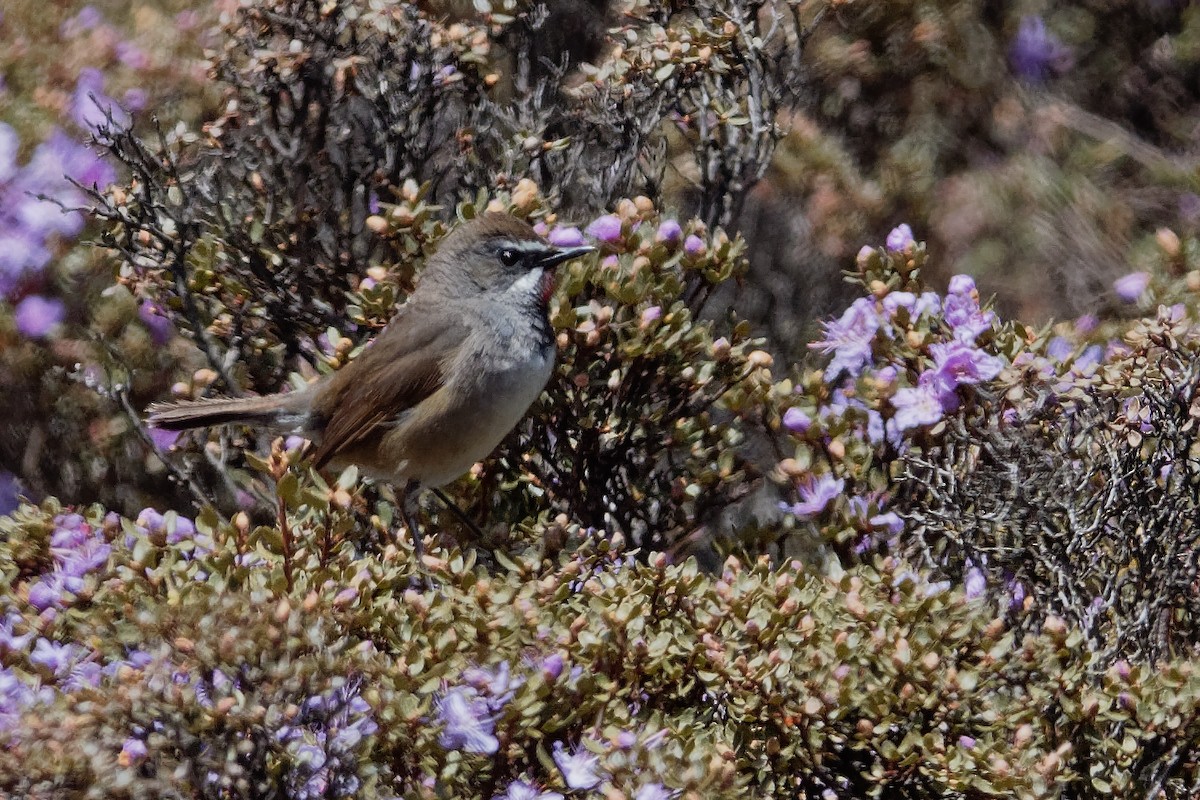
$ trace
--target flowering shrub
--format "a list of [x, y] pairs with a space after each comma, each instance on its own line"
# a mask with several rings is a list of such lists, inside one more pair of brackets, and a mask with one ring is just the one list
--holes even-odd
[[118, 165], [89, 142], [110, 122], [131, 123], [131, 113], [166, 102], [184, 118], [195, 116], [205, 103], [197, 82], [205, 72], [197, 57], [205, 38], [206, 15], [168, 2], [125, 8], [66, 3], [49, 15], [40, 3], [6, 3], [0, 27], [5, 46], [0, 54], [0, 279], [0, 391], [5, 397], [6, 424], [0, 431], [0, 476], [17, 476], [20, 491], [32, 496], [99, 497], [131, 513], [151, 495], [181, 500], [120, 399], [132, 395], [136, 407], [165, 390], [164, 372], [177, 366], [177, 354], [161, 346], [161, 318], [157, 333], [141, 320], [138, 299], [112, 285], [111, 261], [86, 242], [96, 231], [86, 226], [87, 189], [105, 188], [118, 177]]
[[[205, 515], [194, 522], [197, 534], [211, 537], [212, 549], [191, 551], [186, 537], [173, 544], [150, 527], [92, 510], [77, 519], [28, 507], [3, 523], [2, 562], [11, 587], [0, 629], [0, 789], [15, 797], [71, 797], [79, 785], [112, 796], [327, 796], [584, 797], [621, 790], [628, 797], [857, 796], [877, 792], [900, 796], [1106, 796], [1158, 784], [1181, 797], [1194, 779], [1194, 761], [1155, 755], [1194, 740], [1199, 680], [1189, 658], [1163, 660], [1153, 669], [1120, 659], [1104, 667], [1075, 625], [1055, 616], [1021, 637], [988, 604], [905, 577], [895, 559], [852, 569], [836, 581], [811, 574], [796, 562], [745, 564], [731, 558], [715, 576], [657, 557], [650, 565], [628, 560], [600, 539], [550, 561], [528, 551], [512, 555], [510, 566], [483, 575], [469, 553], [434, 546], [424, 567], [437, 588], [409, 589], [410, 553], [393, 545], [365, 554], [346, 541], [325, 550], [320, 527], [297, 527], [296, 586], [287, 592], [279, 531]], [[57, 558], [52, 540], [62, 532], [103, 539], [109, 549], [79, 594], [40, 611], [25, 598]]]
[[[450, 17], [423, 5], [255, 0], [228, 14], [210, 65], [222, 106], [202, 123], [137, 127], [140, 97], [122, 76], [164, 70], [164, 44], [137, 46], [85, 7], [55, 34], [65, 43], [86, 39], [108, 63], [71, 63], [42, 131], [0, 127], [0, 181], [22, 265], [6, 272], [2, 376], [14, 389], [0, 480], [0, 642], [0, 795], [26, 797], [378, 797], [581, 798], [1186, 796], [1197, 781], [1195, 406], [1200, 249], [1184, 218], [1188, 168], [1162, 158], [1186, 123], [1193, 17], [1172, 6], [990, 11], [975, 3], [786, 5], [745, 2], [604, 6], [580, 16], [579, 47], [553, 52], [576, 20], [563, 10], [494, 2]], [[564, 268], [550, 308], [560, 362], [546, 392], [511, 438], [446, 492], [482, 530], [484, 539], [432, 504], [420, 509], [427, 555], [417, 563], [392, 503], [350, 469], [336, 476], [309, 471], [301, 442], [232, 429], [180, 436], [145, 430], [138, 413], [150, 396], [274, 391], [340, 367], [390, 318], [451, 224], [489, 210], [516, 214], [561, 246], [593, 243], [599, 252]], [[1046, 329], [1030, 328], [956, 267], [977, 265], [995, 225], [1006, 244], [1030, 236], [1022, 212], [1076, 188], [1082, 245], [1115, 214], [1120, 248], [1076, 248], [1064, 262], [1102, 265], [1070, 274], [1108, 305]], [[784, 292], [847, 297], [792, 367], [777, 355], [801, 339], [765, 340], [725, 302], [768, 252], [796, 263], [797, 227], [842, 268], [872, 228], [883, 245], [859, 250], [842, 296], [807, 274]], [[116, 263], [117, 285], [74, 296], [64, 278], [96, 271], [68, 247], [83, 220], [14, 190], [30, 175], [64, 204], [89, 198]], [[1092, 93], [1123, 68], [1105, 47], [1145, 66], [1144, 96]], [[1073, 147], [1099, 133], [1139, 166], [1090, 176], [1086, 164], [1116, 165], [1108, 150], [1072, 161]], [[1165, 181], [1167, 200], [1122, 217], [1126, 193], [1105, 189]], [[16, 505], [14, 472], [35, 493], [105, 499], [100, 505]], [[103, 179], [78, 187], [43, 172], [48, 153]], [[48, 134], [52, 126], [99, 137], [108, 162]], [[1100, 115], [1146, 122], [1147, 147], [1096, 123]], [[910, 224], [882, 225], [902, 211], [936, 238], [932, 255]], [[970, 199], [982, 180], [1003, 211]], [[1096, 22], [1095, 45], [1068, 22]], [[1062, 180], [1026, 180], [1051, 163]], [[72, 313], [86, 304], [92, 341]]]

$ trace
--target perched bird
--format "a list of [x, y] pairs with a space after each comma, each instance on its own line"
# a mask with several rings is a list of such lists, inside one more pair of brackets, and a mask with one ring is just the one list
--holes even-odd
[[546, 385], [555, 361], [555, 341], [548, 317], [548, 301], [554, 288], [554, 267], [593, 249], [587, 246], [556, 247], [537, 235], [529, 225], [506, 214], [488, 213], [463, 224], [449, 234], [429, 260], [414, 291], [382, 332], [350, 364], [300, 390], [258, 397], [206, 399], [150, 406], [150, 425], [174, 431], [226, 424], [244, 424], [301, 436], [313, 441], [315, 467], [357, 465], [367, 476], [393, 484], [403, 492], [402, 512], [419, 553], [420, 543], [412, 513], [418, 490], [448, 484], [490, 453], [515, 426]]

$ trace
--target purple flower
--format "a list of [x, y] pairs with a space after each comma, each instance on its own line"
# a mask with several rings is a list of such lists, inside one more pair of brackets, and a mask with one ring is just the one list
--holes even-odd
[[[23, 274], [43, 269], [51, 259], [49, 240], [56, 235], [72, 237], [78, 234], [84, 223], [83, 213], [75, 210], [63, 211], [82, 205], [85, 201], [82, 193], [68, 182], [68, 176], [88, 185], [109, 184], [116, 176], [112, 167], [96, 158], [89, 150], [56, 129], [36, 148], [30, 161], [17, 171], [13, 156], [0, 154], [0, 171], [7, 173], [8, 183], [0, 189], [0, 293], [9, 296]], [[16, 145], [10, 128], [0, 129], [0, 150]]]
[[514, 780], [507, 788], [504, 794], [496, 795], [492, 800], [563, 800], [563, 795], [559, 793], [550, 791], [542, 791], [530, 784], [520, 780]]
[[887, 249], [893, 251], [902, 251], [911, 245], [915, 243], [911, 227], [907, 224], [900, 224], [887, 235], [885, 242]]
[[98, 688], [103, 674], [103, 667], [95, 661], [83, 661], [73, 666], [60, 684], [60, 688], [68, 692], [74, 692], [86, 688]]
[[933, 424], [941, 420], [946, 412], [957, 408], [957, 401], [951, 403], [934, 379], [933, 373], [927, 372], [921, 375], [915, 388], [899, 388], [890, 400], [896, 411], [893, 419], [898, 430], [902, 431]]
[[[163, 536], [168, 546], [187, 542], [193, 546], [186, 553], [187, 557], [203, 556], [211, 552], [215, 545], [210, 535], [204, 534], [198, 535], [194, 523], [190, 519], [177, 515], [173, 512], [164, 515], [151, 508], [145, 508], [139, 514], [135, 521], [136, 528], [144, 535], [156, 535]], [[127, 546], [133, 547], [134, 538], [131, 534], [126, 537]]]
[[541, 661], [540, 668], [544, 677], [547, 682], [553, 682], [557, 680], [562, 673], [565, 666], [565, 661], [561, 654], [556, 652], [547, 656]]
[[181, 31], [187, 31], [195, 27], [200, 24], [201, 18], [199, 12], [189, 9], [178, 13], [175, 18], [175, 26]]
[[678, 242], [682, 236], [682, 229], [680, 225], [676, 220], [669, 219], [662, 222], [659, 227], [656, 234], [656, 239], [659, 241], [673, 244]]
[[810, 518], [820, 513], [827, 507], [829, 503], [843, 491], [845, 483], [844, 479], [835, 479], [831, 474], [825, 474], [818, 477], [810, 473], [798, 487], [800, 501], [791, 505], [781, 502], [780, 507], [799, 517]]
[[123, 766], [129, 767], [139, 764], [147, 758], [148, 754], [148, 749], [144, 741], [139, 738], [130, 737], [125, 740], [119, 756], [119, 763]]
[[639, 323], [640, 327], [646, 327], [662, 317], [662, 308], [656, 305], [648, 307], [641, 312]]
[[0, 653], [7, 652], [11, 653], [24, 651], [30, 640], [36, 635], [31, 631], [18, 636], [14, 631], [16, 625], [23, 622], [23, 617], [13, 610], [8, 610], [0, 620]]
[[472, 667], [465, 670], [462, 675], [462, 682], [487, 698], [489, 710], [497, 712], [512, 698], [514, 691], [524, 683], [524, 677], [512, 677], [510, 665], [504, 661], [493, 667]]
[[115, 47], [115, 53], [119, 61], [128, 68], [135, 70], [146, 70], [150, 65], [150, 60], [148, 56], [142, 49], [132, 42], [124, 41], [119, 41]]
[[103, 21], [103, 17], [100, 11], [91, 5], [87, 5], [79, 11], [75, 17], [76, 22], [83, 30], [90, 30], [96, 27]]
[[1127, 303], [1135, 303], [1140, 299], [1149, 286], [1150, 276], [1148, 272], [1142, 271], [1135, 271], [1117, 279], [1113, 284], [1114, 291], [1121, 300]]
[[883, 442], [885, 437], [885, 423], [881, 414], [876, 409], [869, 409], [866, 411], [867, 417], [867, 423], [866, 432], [868, 441], [874, 444], [879, 444]]
[[974, 295], [977, 291], [977, 287], [973, 277], [963, 274], [952, 276], [949, 282], [947, 292], [953, 295]]
[[73, 667], [87, 655], [87, 651], [82, 647], [72, 643], [62, 644], [40, 637], [36, 642], [34, 648], [29, 657], [30, 662], [47, 669], [59, 677], [67, 675]]
[[63, 580], [61, 576], [55, 577], [53, 575], [44, 577], [30, 586], [28, 597], [29, 603], [40, 612], [60, 603], [64, 591]]
[[8, 231], [0, 230], [0, 296], [8, 296], [24, 273], [41, 271], [51, 260], [51, 253], [44, 243], [41, 233], [31, 233], [18, 227], [14, 224]]
[[19, 721], [22, 714], [40, 702], [48, 702], [53, 699], [54, 689], [44, 685], [41, 690], [35, 690], [18, 677], [10, 668], [0, 666], [0, 731], [8, 731], [13, 729]]
[[984, 572], [976, 565], [971, 565], [966, 574], [964, 581], [964, 589], [967, 599], [976, 599], [983, 596], [986, 590], [986, 577]]
[[28, 338], [43, 338], [52, 333], [63, 320], [65, 316], [65, 307], [61, 300], [50, 298], [46, 298], [39, 295], [30, 295], [19, 302], [14, 311], [14, 318], [18, 331]]
[[959, 746], [965, 749], [973, 749], [976, 744], [976, 738], [966, 735], [961, 735], [959, 738]]
[[548, 241], [552, 244], [559, 247], [575, 247], [584, 245], [585, 241], [583, 235], [577, 227], [557, 227], [548, 235]]
[[122, 105], [132, 112], [137, 112], [143, 110], [147, 104], [148, 100], [148, 96], [147, 92], [139, 87], [134, 87], [125, 91], [122, 97]]
[[60, 37], [67, 39], [77, 36], [84, 32], [95, 29], [103, 22], [103, 16], [93, 5], [87, 5], [74, 16], [69, 18], [60, 25], [59, 29]]
[[844, 372], [855, 378], [871, 360], [874, 337], [880, 326], [880, 321], [872, 299], [864, 297], [856, 300], [836, 321], [831, 320], [823, 322], [824, 336], [822, 340], [812, 343], [808, 346], [825, 354], [834, 353], [826, 372], [828, 378], [833, 378]]
[[789, 431], [796, 434], [803, 434], [809, 429], [812, 423], [812, 419], [805, 413], [798, 408], [793, 407], [786, 410], [783, 417], [783, 425]]
[[1084, 350], [1075, 360], [1072, 366], [1075, 371], [1082, 371], [1099, 364], [1102, 359], [1104, 353], [1103, 348], [1099, 345], [1091, 345]]
[[20, 144], [19, 136], [13, 128], [6, 123], [0, 122], [0, 184], [5, 183], [15, 176], [18, 170], [17, 157]]
[[1026, 591], [1022, 582], [1010, 578], [1009, 582], [1010, 602], [1010, 607], [1014, 610], [1018, 610], [1022, 609], [1026, 598]]
[[701, 255], [706, 251], [707, 247], [703, 239], [694, 234], [687, 236], [684, 242], [684, 252], [691, 257], [697, 257]]
[[620, 240], [622, 231], [622, 224], [620, 218], [615, 215], [610, 214], [599, 217], [591, 222], [586, 229], [586, 233], [599, 241], [611, 244]]
[[671, 800], [675, 793], [669, 790], [659, 782], [644, 784], [636, 790], [633, 800]]
[[951, 279], [948, 291], [943, 303], [943, 314], [956, 339], [968, 342], [972, 342], [981, 334], [991, 329], [996, 316], [992, 311], [983, 312], [978, 301], [978, 295], [973, 278], [966, 275], [957, 275]]
[[1055, 361], [1060, 362], [1066, 361], [1072, 353], [1074, 348], [1068, 340], [1060, 336], [1054, 336], [1048, 343], [1046, 349], [1047, 356]]
[[0, 515], [8, 515], [17, 509], [20, 503], [19, 493], [20, 487], [16, 477], [8, 471], [0, 470]]
[[495, 719], [486, 700], [479, 697], [476, 690], [468, 686], [459, 686], [448, 690], [435, 704], [439, 719], [444, 727], [439, 739], [442, 748], [491, 755], [499, 750], [499, 741], [494, 734]]
[[933, 376], [938, 386], [943, 392], [951, 392], [960, 385], [975, 384], [995, 378], [1003, 369], [1006, 362], [1001, 358], [993, 356], [974, 346], [962, 341], [955, 341], [930, 345], [930, 351], [934, 358]]
[[110, 97], [103, 92], [104, 76], [100, 71], [94, 68], [84, 68], [80, 72], [72, 102], [72, 118], [78, 126], [94, 134], [98, 134], [110, 125], [108, 116], [112, 116], [112, 124], [119, 128], [127, 128], [130, 122], [128, 114]]
[[882, 304], [884, 311], [888, 317], [894, 317], [900, 308], [907, 310], [910, 320], [915, 320], [926, 314], [939, 312], [941, 305], [940, 297], [934, 292], [925, 292], [918, 296], [910, 292], [897, 291], [890, 293], [883, 297]]
[[1021, 20], [1017, 34], [1010, 47], [1009, 60], [1014, 72], [1021, 78], [1034, 83], [1045, 81], [1052, 73], [1061, 73], [1069, 69], [1071, 62], [1071, 51], [1052, 33], [1048, 31], [1042, 18], [1038, 16], [1026, 16]]
[[903, 531], [904, 525], [903, 519], [895, 512], [886, 512], [870, 517], [869, 522], [872, 527], [885, 529], [890, 533], [894, 535]]
[[161, 306], [152, 302], [146, 302], [139, 305], [138, 316], [146, 326], [155, 345], [161, 346], [167, 343], [172, 337], [174, 333], [174, 326], [170, 319], [166, 316]]
[[94, 530], [90, 526], [81, 523], [81, 527], [76, 529], [60, 528], [51, 536], [51, 552], [55, 557], [57, 569], [65, 578], [81, 578], [91, 572], [106, 566], [112, 549], [102, 532]]
[[106, 187], [116, 180], [116, 170], [107, 162], [101, 159], [89, 148], [56, 129], [35, 151], [26, 168], [41, 178], [54, 180], [74, 192], [73, 187], [63, 181], [63, 176], [71, 178], [87, 186]]
[[581, 745], [574, 753], [568, 753], [561, 742], [555, 742], [553, 748], [553, 759], [560, 770], [568, 787], [574, 790], [589, 790], [595, 788], [602, 780], [598, 756], [590, 753]]

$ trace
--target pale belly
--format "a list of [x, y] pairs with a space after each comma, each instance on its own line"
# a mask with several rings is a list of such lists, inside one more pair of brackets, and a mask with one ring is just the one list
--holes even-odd
[[368, 475], [398, 484], [415, 479], [425, 487], [439, 487], [454, 480], [469, 470], [475, 463], [488, 456], [521, 419], [544, 388], [553, 369], [554, 351], [549, 348], [524, 361], [505, 363], [502, 369], [485, 373], [468, 369], [458, 384], [444, 387], [417, 407], [407, 412], [384, 435], [374, 464], [362, 464]]

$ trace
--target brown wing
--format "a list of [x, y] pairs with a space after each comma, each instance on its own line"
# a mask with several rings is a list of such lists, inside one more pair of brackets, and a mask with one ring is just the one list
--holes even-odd
[[316, 467], [322, 467], [338, 454], [355, 446], [381, 426], [395, 420], [398, 415], [430, 396], [445, 384], [444, 370], [469, 332], [460, 320], [403, 308], [382, 333], [353, 361], [335, 373], [318, 393], [313, 403], [313, 412], [323, 423], [320, 441], [314, 456]]

